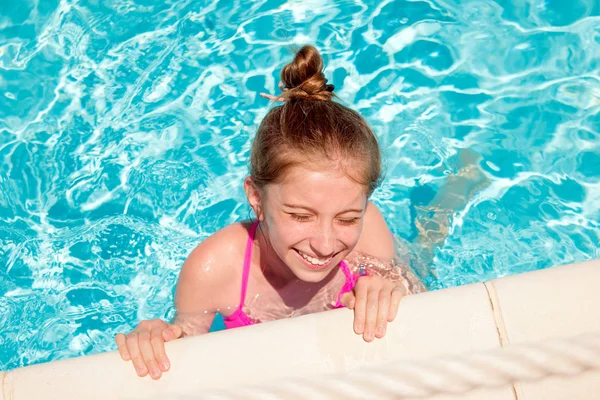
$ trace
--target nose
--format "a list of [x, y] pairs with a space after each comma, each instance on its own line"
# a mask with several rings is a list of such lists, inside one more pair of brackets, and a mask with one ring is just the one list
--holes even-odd
[[326, 258], [334, 254], [335, 250], [336, 240], [336, 236], [332, 226], [327, 223], [320, 225], [318, 232], [316, 232], [311, 241], [310, 244], [317, 257], [321, 258]]

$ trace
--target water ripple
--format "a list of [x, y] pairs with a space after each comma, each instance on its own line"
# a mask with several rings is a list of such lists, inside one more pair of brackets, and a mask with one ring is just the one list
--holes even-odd
[[48, 0], [0, 4], [0, 299], [0, 370], [113, 349], [113, 334], [133, 328], [140, 319], [171, 316], [174, 285], [183, 259], [197, 243], [224, 225], [250, 216], [241, 185], [246, 174], [251, 138], [269, 106], [257, 93], [276, 90], [280, 68], [290, 59], [290, 48], [305, 42], [315, 43], [325, 56], [327, 74], [342, 99], [363, 114], [373, 126], [385, 151], [386, 181], [373, 196], [397, 237], [403, 238], [421, 276], [433, 290], [600, 256], [600, 225], [600, 3], [593, 0], [554, 1], [530, 0], [488, 2], [483, 0], [289, 1], [279, 0], [218, 2], [169, 1], [153, 4], [131, 0], [105, 2]]

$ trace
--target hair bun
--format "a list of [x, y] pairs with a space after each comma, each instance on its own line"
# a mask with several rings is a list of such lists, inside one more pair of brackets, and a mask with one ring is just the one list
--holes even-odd
[[296, 99], [298, 98], [320, 100], [330, 100], [333, 96], [334, 85], [328, 83], [322, 71], [323, 67], [323, 61], [321, 55], [315, 47], [310, 45], [305, 45], [297, 52], [293, 61], [285, 66], [281, 72], [281, 80], [286, 90], [283, 96], [288, 99]]

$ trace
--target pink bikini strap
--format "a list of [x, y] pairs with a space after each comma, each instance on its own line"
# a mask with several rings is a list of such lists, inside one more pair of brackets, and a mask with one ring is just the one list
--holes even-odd
[[347, 279], [352, 281], [353, 277], [345, 261], [346, 260], [342, 260], [339, 265]]
[[353, 275], [350, 271], [345, 261], [346, 260], [342, 260], [339, 265], [343, 272], [346, 278], [346, 282], [339, 293], [334, 307], [337, 308], [343, 307], [341, 300], [342, 295], [349, 292], [353, 290], [356, 283], [360, 275]]
[[238, 309], [242, 308], [245, 302], [248, 281], [251, 262], [253, 242], [255, 237], [255, 233], [259, 223], [258, 219], [253, 224], [250, 229], [247, 242], [245, 253], [243, 270], [242, 283], [241, 296], [240, 303]]

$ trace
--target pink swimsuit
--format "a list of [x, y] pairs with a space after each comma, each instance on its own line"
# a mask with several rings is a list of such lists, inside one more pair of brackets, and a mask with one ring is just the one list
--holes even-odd
[[[252, 248], [256, 230], [258, 225], [258, 220], [252, 225], [250, 230], [245, 253], [242, 279], [241, 298], [238, 308], [230, 315], [223, 318], [226, 329], [229, 329], [244, 326], [253, 325], [254, 323], [242, 309], [245, 301], [252, 253]], [[346, 281], [339, 294], [334, 308], [340, 308], [344, 307], [340, 300], [342, 295], [353, 290], [357, 280], [361, 276], [357, 274], [353, 275], [350, 271], [346, 263], [342, 260], [339, 265], [346, 277]]]

